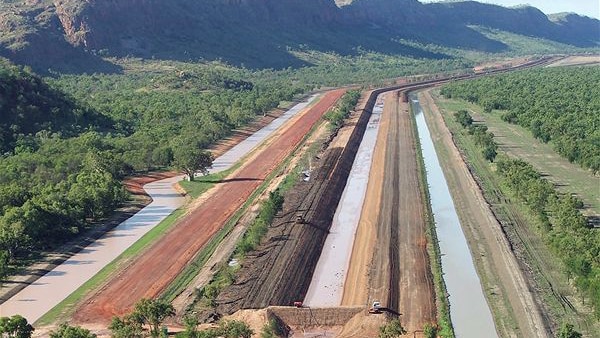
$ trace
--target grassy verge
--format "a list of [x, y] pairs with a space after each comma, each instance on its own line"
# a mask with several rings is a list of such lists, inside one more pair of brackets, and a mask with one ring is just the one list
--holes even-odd
[[438, 328], [439, 328], [438, 335], [445, 338], [455, 337], [450, 316], [450, 309], [447, 295], [447, 291], [443, 276], [441, 256], [431, 204], [426, 175], [426, 170], [422, 153], [414, 112], [409, 104], [411, 111], [411, 122], [415, 138], [415, 146], [417, 154], [417, 161], [419, 177], [420, 182], [419, 186], [423, 201], [424, 214], [426, 218], [427, 228], [426, 232], [427, 238], [427, 248], [434, 284], [437, 310]]
[[76, 305], [86, 296], [89, 291], [95, 289], [107, 281], [111, 275], [127, 260], [139, 254], [151, 244], [166, 233], [170, 228], [179, 218], [184, 213], [184, 209], [178, 209], [166, 218], [125, 251], [109, 264], [102, 269], [74, 292], [52, 309], [35, 323], [39, 325], [48, 325], [56, 322], [59, 320], [68, 318], [75, 310]]
[[464, 109], [477, 112], [482, 108], [463, 102], [436, 99], [441, 110], [446, 124], [451, 131], [455, 142], [465, 157], [467, 162], [495, 215], [502, 224], [505, 232], [513, 247], [514, 252], [522, 263], [526, 264], [527, 276], [532, 280], [533, 288], [538, 296], [538, 300], [543, 302], [543, 316], [555, 327], [559, 324], [565, 322], [577, 323], [577, 327], [590, 336], [599, 336], [598, 323], [590, 312], [572, 304], [578, 303], [575, 291], [568, 279], [562, 272], [565, 268], [558, 258], [552, 253], [544, 242], [542, 232], [544, 228], [538, 219], [525, 204], [520, 202], [506, 185], [502, 184], [502, 179], [493, 166], [482, 157], [481, 150], [467, 133], [454, 119], [451, 114], [459, 110]]

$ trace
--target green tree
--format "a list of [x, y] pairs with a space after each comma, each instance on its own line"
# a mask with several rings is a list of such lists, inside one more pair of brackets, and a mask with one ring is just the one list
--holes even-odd
[[219, 335], [225, 338], [251, 338], [254, 333], [250, 328], [248, 324], [242, 321], [232, 320], [230, 321], [224, 320], [219, 323], [219, 327], [217, 331], [218, 331]]
[[472, 125], [473, 121], [472, 117], [470, 115], [466, 110], [461, 110], [455, 113], [454, 114], [455, 120], [465, 128], [466, 128]]
[[198, 338], [199, 336], [199, 332], [197, 327], [199, 323], [198, 319], [195, 315], [189, 314], [184, 317], [184, 323], [185, 331], [180, 335], [187, 338]]
[[426, 338], [436, 338], [437, 336], [437, 328], [436, 326], [431, 324], [432, 323], [426, 323], [423, 328], [423, 333]]
[[568, 323], [563, 323], [560, 328], [558, 332], [558, 338], [581, 338], [582, 334], [576, 331], [575, 330], [573, 325]]
[[8, 252], [4, 250], [0, 250], [0, 288], [2, 285], [2, 281], [7, 277], [9, 266], [8, 268], [9, 260], [9, 254]]
[[207, 168], [212, 165], [213, 157], [211, 153], [196, 147], [192, 147], [181, 145], [176, 147], [173, 152], [174, 160], [173, 162], [175, 167], [183, 171], [188, 176], [190, 181], [194, 181], [194, 174], [199, 171], [203, 173], [207, 173]]
[[30, 338], [34, 330], [33, 326], [29, 324], [27, 320], [23, 317], [19, 315], [15, 315], [11, 317], [0, 317], [0, 337], [15, 338]]
[[143, 327], [141, 322], [137, 320], [131, 316], [126, 316], [122, 318], [114, 316], [109, 327], [111, 331], [111, 336], [114, 338], [142, 338], [145, 336]]
[[50, 338], [96, 338], [97, 336], [88, 330], [81, 327], [75, 326], [71, 326], [66, 323], [62, 323], [55, 332], [54, 330], [50, 332]]
[[393, 338], [398, 337], [406, 333], [406, 330], [403, 328], [399, 319], [393, 319], [387, 324], [380, 327], [379, 338]]
[[61, 323], [56, 331], [50, 331], [50, 338], [96, 338], [96, 335], [92, 333], [88, 330], [78, 326], [72, 326], [66, 323]]
[[152, 337], [160, 337], [160, 327], [166, 318], [175, 315], [175, 311], [173, 307], [170, 303], [160, 300], [145, 299], [145, 297], [135, 304], [134, 310], [132, 316], [141, 322], [149, 326], [150, 326], [150, 333]]

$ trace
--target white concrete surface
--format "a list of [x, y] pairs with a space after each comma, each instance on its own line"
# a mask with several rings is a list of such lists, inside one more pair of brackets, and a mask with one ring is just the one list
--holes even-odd
[[333, 307], [341, 305], [344, 284], [351, 257], [353, 245], [366, 193], [374, 148], [376, 143], [383, 106], [380, 95], [378, 102], [374, 108], [355, 158], [347, 183], [335, 213], [330, 232], [326, 240], [308, 291], [303, 304], [312, 307]]
[[210, 173], [214, 173], [228, 169], [241, 158], [250, 152], [263, 141], [271, 135], [292, 117], [305, 108], [312, 102], [315, 100], [318, 95], [314, 94], [306, 100], [294, 106], [279, 117], [266, 126], [235, 146], [226, 153], [214, 161], [212, 167], [209, 171]]
[[[73, 256], [2, 304], [0, 306], [0, 316], [11, 316], [19, 313], [31, 323], [35, 322], [96, 274], [170, 214], [184, 203], [184, 198], [173, 188], [173, 184], [183, 179], [183, 175], [154, 182], [145, 185], [144, 190], [153, 198], [153, 202], [131, 217]], [[316, 99], [317, 95], [314, 95], [293, 107], [285, 113], [214, 161], [211, 172], [215, 173], [227, 169], [257, 146], [274, 132], [293, 116], [301, 111]]]

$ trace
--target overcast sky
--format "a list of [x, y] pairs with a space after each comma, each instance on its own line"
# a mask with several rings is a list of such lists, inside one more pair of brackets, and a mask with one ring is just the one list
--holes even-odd
[[[477, 0], [475, 1], [507, 6], [512, 6], [522, 4], [528, 4], [539, 9], [546, 14], [550, 14], [562, 12], [574, 12], [578, 14], [589, 16], [589, 17], [600, 18], [600, 0]], [[422, 2], [439, 2], [435, 0], [419, 0]]]

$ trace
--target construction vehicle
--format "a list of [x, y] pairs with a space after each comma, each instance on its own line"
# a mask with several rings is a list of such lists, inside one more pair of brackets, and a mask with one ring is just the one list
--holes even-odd
[[371, 308], [369, 309], [369, 313], [372, 314], [378, 314], [382, 313], [382, 309], [381, 304], [379, 301], [374, 301]]

